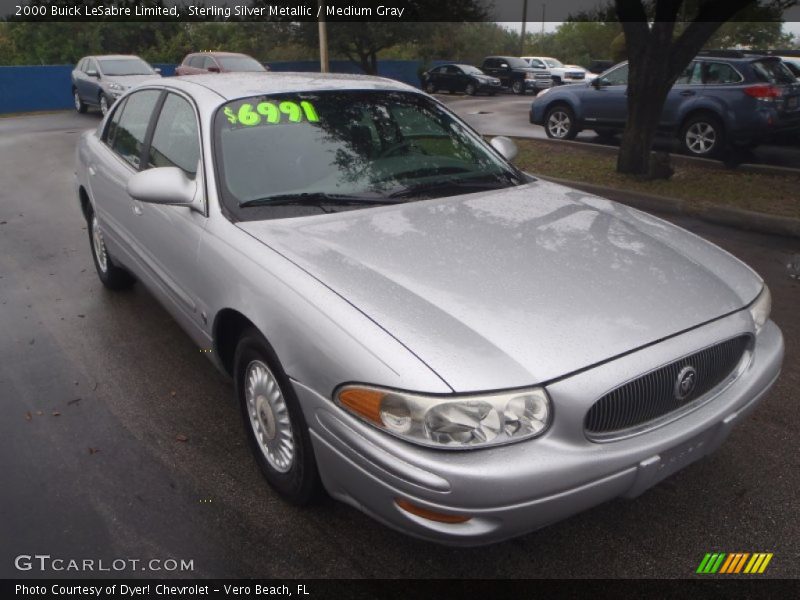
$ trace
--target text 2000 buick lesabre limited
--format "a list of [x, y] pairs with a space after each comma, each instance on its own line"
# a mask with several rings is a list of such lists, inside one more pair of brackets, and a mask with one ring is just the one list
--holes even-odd
[[83, 135], [77, 152], [79, 193], [99, 277], [112, 290], [142, 281], [232, 379], [257, 460], [271, 486], [291, 502], [306, 503], [322, 489], [391, 526], [421, 538], [455, 544], [485, 543], [519, 535], [618, 496], [632, 497], [716, 448], [776, 381], [784, 354], [781, 332], [770, 319], [770, 293], [756, 273], [720, 248], [648, 214], [525, 175], [509, 163], [516, 149], [506, 137], [486, 143], [434, 99], [400, 83], [374, 78], [270, 73], [187, 77], [148, 84], [122, 96], [97, 131]]

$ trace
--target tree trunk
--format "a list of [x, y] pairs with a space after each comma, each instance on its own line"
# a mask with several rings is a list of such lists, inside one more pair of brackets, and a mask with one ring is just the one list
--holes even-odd
[[651, 151], [661, 118], [664, 101], [670, 88], [664, 89], [663, 83], [651, 81], [652, 77], [645, 76], [631, 79], [628, 89], [628, 116], [619, 151], [617, 165], [617, 172], [644, 177], [648, 177], [651, 173]]

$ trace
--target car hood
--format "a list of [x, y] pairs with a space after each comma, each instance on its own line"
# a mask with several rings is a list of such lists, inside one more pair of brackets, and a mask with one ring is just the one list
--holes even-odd
[[103, 76], [103, 83], [116, 83], [125, 87], [126, 89], [148, 81], [161, 78], [160, 74], [149, 74], [147, 75], [138, 75], [116, 76]]
[[744, 307], [758, 295], [763, 283], [751, 269], [721, 249], [692, 234], [639, 211], [559, 185], [539, 181], [514, 188], [313, 217], [243, 222], [239, 226], [302, 268], [363, 312], [420, 358], [457, 392], [500, 389], [545, 382], [699, 325]]

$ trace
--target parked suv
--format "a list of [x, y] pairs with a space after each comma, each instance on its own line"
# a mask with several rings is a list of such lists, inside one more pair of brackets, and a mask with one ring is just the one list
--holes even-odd
[[[800, 130], [800, 84], [778, 57], [756, 56], [729, 58], [701, 55], [691, 62], [667, 96], [662, 113], [661, 129], [677, 134], [685, 153], [706, 158], [717, 156], [728, 145], [751, 147], [789, 132]], [[544, 126], [549, 138], [572, 139], [583, 129], [592, 129], [600, 135], [608, 135], [623, 129], [628, 116], [627, 101], [628, 63], [621, 63], [589, 83], [562, 86], [537, 97], [530, 109], [530, 122]]]
[[89, 106], [97, 106], [104, 115], [117, 98], [130, 88], [144, 81], [160, 77], [160, 70], [152, 68], [147, 62], [135, 55], [105, 55], [101, 56], [88, 56], [81, 59], [77, 64], [71, 75], [72, 93], [76, 110], [84, 114]]
[[205, 52], [201, 53], [193, 53], [186, 56], [181, 64], [176, 69], [176, 75], [187, 75], [211, 73], [236, 72], [262, 72], [270, 70], [255, 59], [246, 54], [226, 52]]
[[546, 70], [532, 68], [527, 62], [518, 57], [498, 56], [491, 56], [484, 59], [481, 70], [488, 75], [498, 78], [503, 86], [510, 88], [516, 94], [524, 94], [528, 91], [538, 92], [551, 87], [552, 83], [550, 72]]

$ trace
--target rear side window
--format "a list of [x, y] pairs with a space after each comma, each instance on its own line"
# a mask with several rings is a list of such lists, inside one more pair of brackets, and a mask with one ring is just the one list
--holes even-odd
[[124, 110], [125, 99], [116, 108], [113, 113], [106, 130], [105, 140], [108, 145], [113, 147], [115, 137], [121, 116]]
[[686, 68], [680, 77], [677, 79], [676, 84], [693, 84], [697, 85], [702, 83], [701, 64], [696, 62], [691, 62]]
[[752, 67], [757, 79], [760, 81], [773, 84], [789, 84], [796, 83], [796, 79], [781, 61], [774, 60], [768, 61], [756, 61], [752, 63]]
[[709, 85], [739, 83], [743, 80], [738, 72], [731, 66], [725, 63], [718, 63], [714, 62], [705, 64], [703, 82]]
[[180, 168], [190, 177], [194, 178], [200, 156], [200, 151], [197, 124], [194, 110], [189, 102], [176, 94], [169, 94], [162, 107], [152, 138], [148, 160], [148, 167], [163, 167], [172, 166]]
[[213, 58], [209, 56], [205, 56], [204, 59], [203, 63], [202, 68], [208, 69], [212, 67], [216, 67], [217, 66], [216, 62]]
[[160, 94], [158, 90], [143, 90], [129, 96], [116, 128], [113, 140], [110, 144], [111, 148], [122, 158], [137, 170], [139, 169], [143, 145], [152, 113]]

